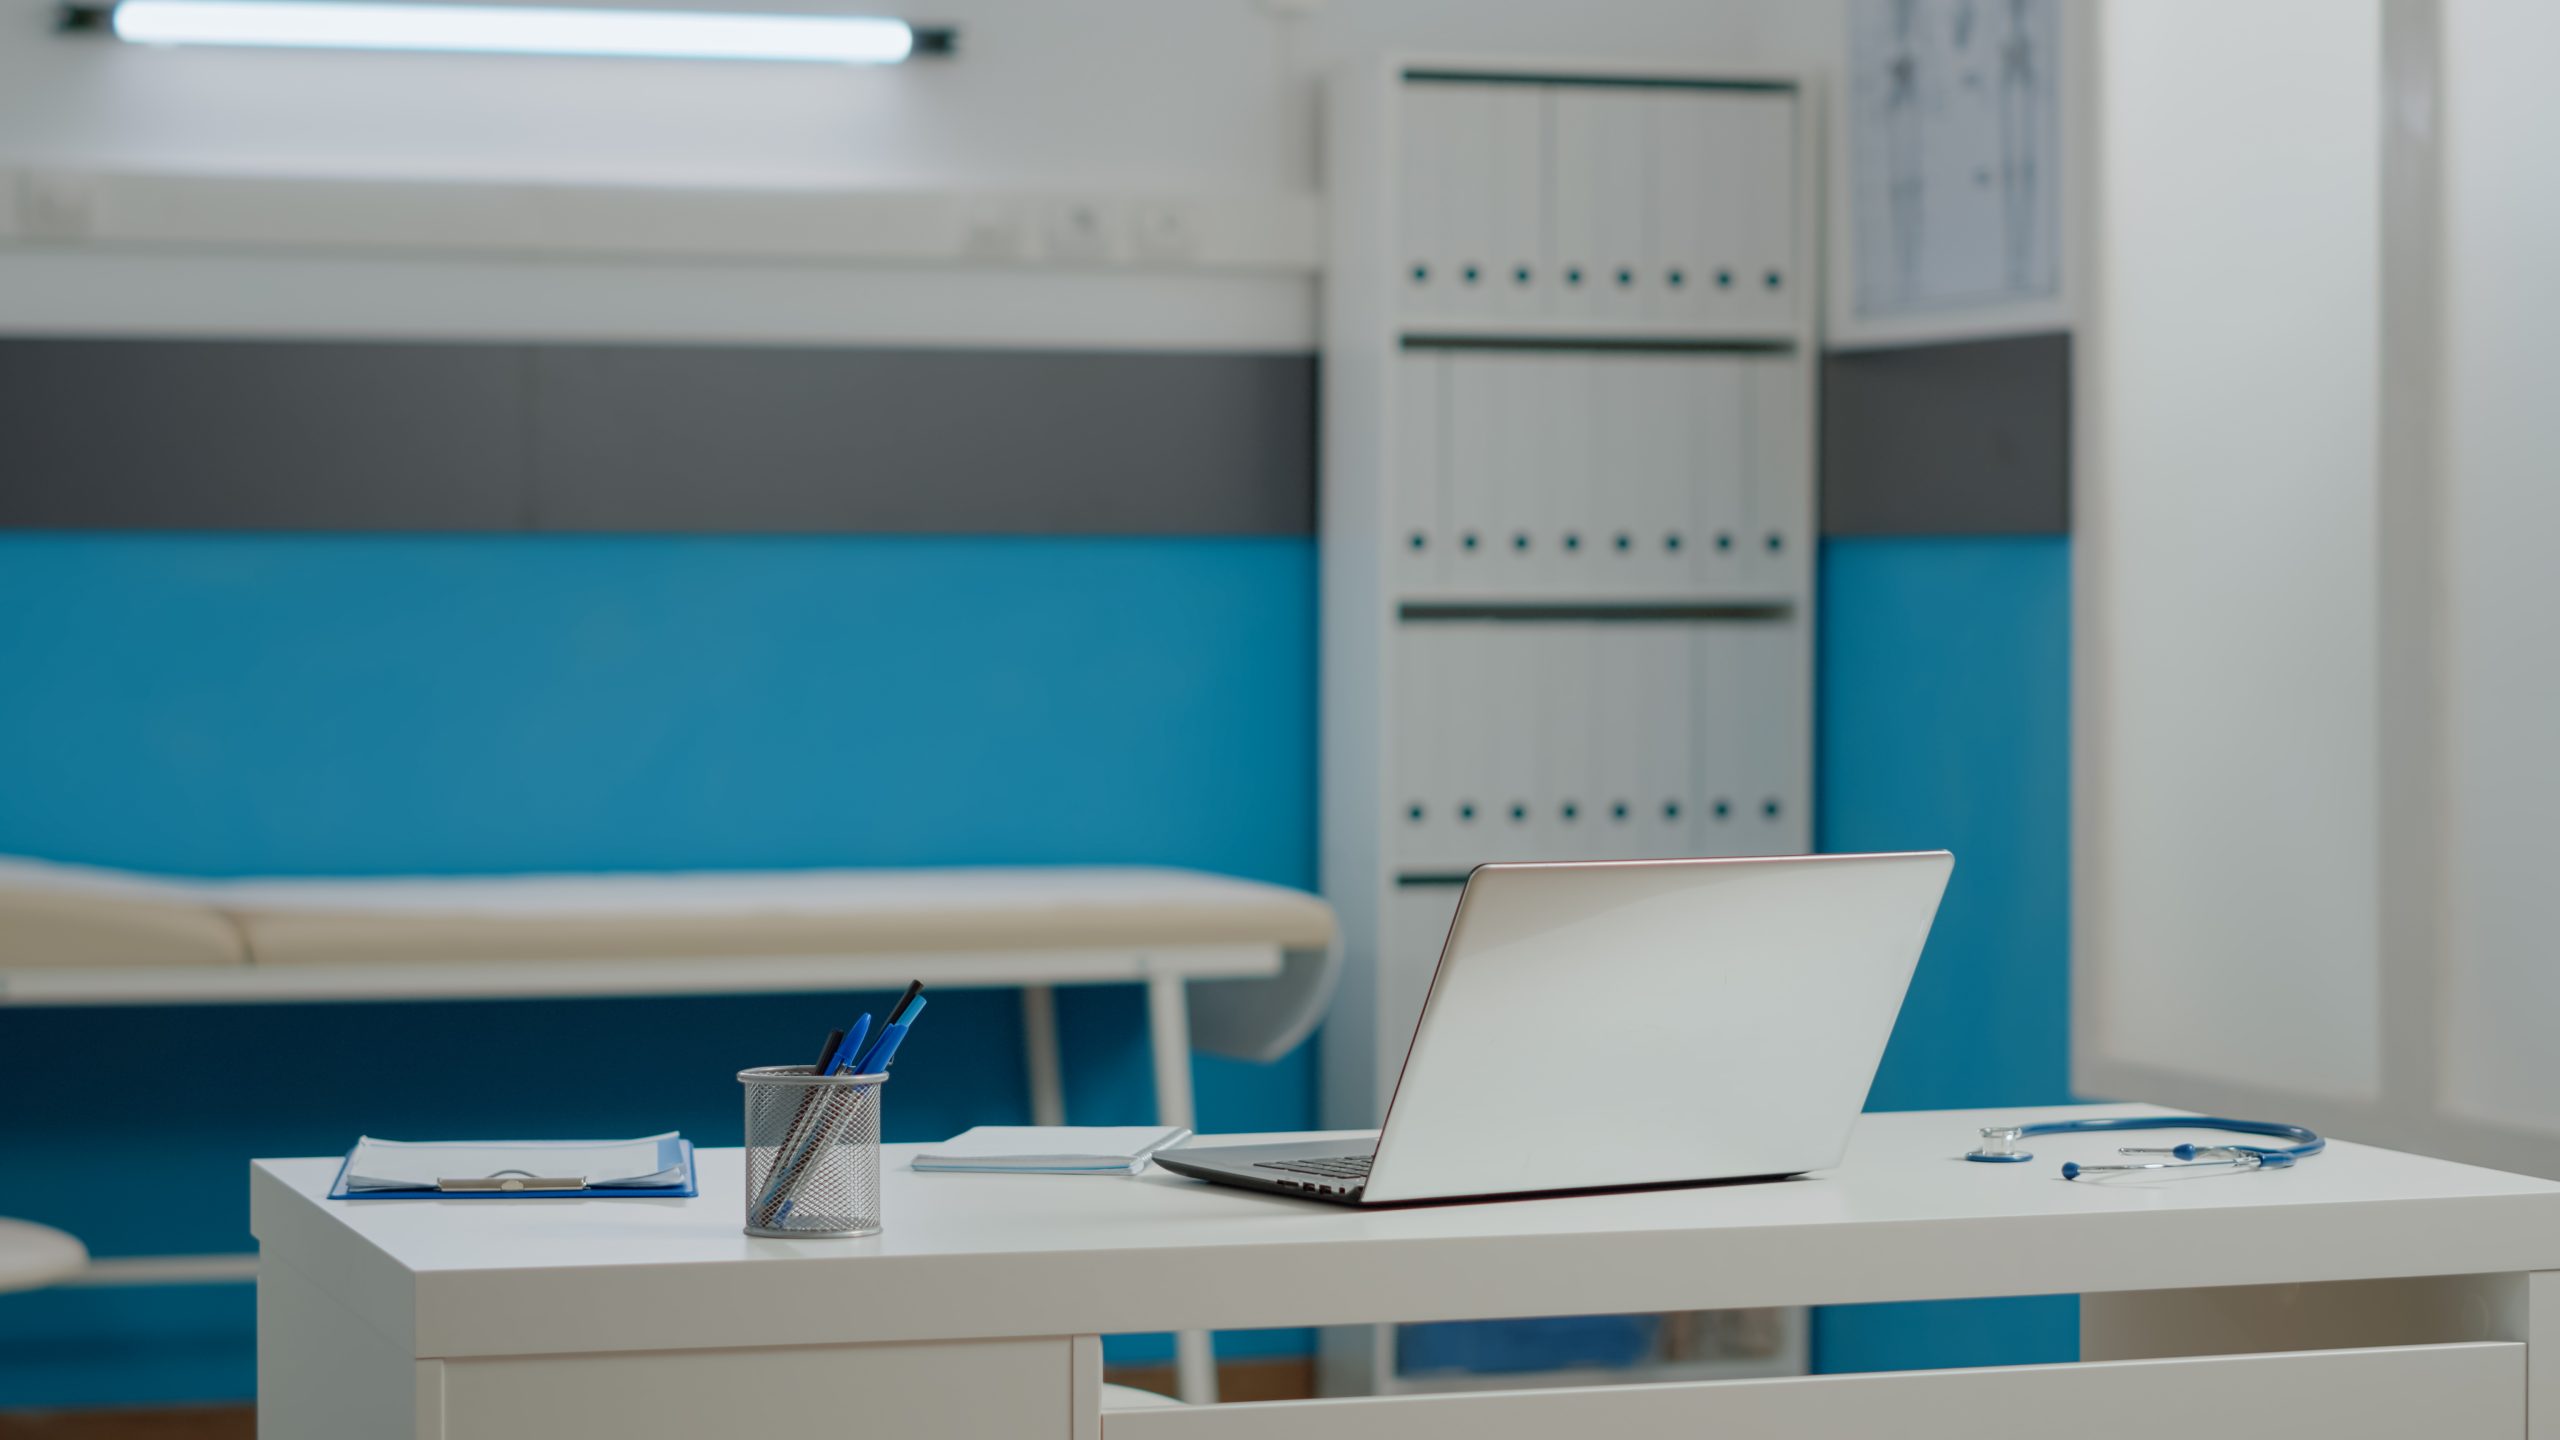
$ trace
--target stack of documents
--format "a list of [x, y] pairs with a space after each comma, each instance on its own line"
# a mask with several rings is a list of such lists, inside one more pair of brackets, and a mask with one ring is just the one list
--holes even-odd
[[[349, 1155], [336, 1194], [360, 1197], [405, 1193], [470, 1191], [691, 1194], [692, 1188], [691, 1146], [675, 1132], [629, 1140], [405, 1142], [361, 1138]], [[523, 1182], [521, 1188], [505, 1186], [509, 1178]]]
[[1188, 1139], [1193, 1132], [1183, 1127], [1028, 1127], [983, 1126], [970, 1129], [914, 1159], [911, 1167], [918, 1171], [1108, 1174], [1136, 1174], [1156, 1152]]

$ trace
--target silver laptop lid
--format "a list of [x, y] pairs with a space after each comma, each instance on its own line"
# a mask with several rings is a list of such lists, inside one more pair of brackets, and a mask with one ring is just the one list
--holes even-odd
[[1796, 1173], [1837, 1164], [1877, 1067], [1954, 863], [1948, 851], [1880, 855], [1484, 865], [1468, 879], [1383, 1128], [1364, 1199], [1376, 1202]]

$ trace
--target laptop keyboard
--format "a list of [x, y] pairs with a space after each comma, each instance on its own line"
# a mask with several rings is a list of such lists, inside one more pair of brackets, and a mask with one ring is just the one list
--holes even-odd
[[1256, 1162], [1256, 1167], [1337, 1180], [1362, 1181], [1369, 1177], [1373, 1156], [1364, 1154], [1336, 1157], [1267, 1162]]

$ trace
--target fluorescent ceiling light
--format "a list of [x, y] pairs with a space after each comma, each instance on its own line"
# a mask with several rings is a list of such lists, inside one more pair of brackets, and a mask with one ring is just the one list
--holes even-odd
[[407, 3], [340, 3], [336, 0], [121, 0], [104, 13], [72, 14], [72, 28], [91, 29], [103, 17], [119, 39], [156, 44], [886, 64], [951, 48], [948, 30], [919, 31], [903, 20], [865, 17]]

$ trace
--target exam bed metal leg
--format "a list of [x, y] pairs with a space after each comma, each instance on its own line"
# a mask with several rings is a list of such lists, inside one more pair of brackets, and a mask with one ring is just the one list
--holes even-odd
[[1022, 1017], [1026, 1070], [1030, 1091], [1032, 1123], [1041, 1126], [1064, 1125], [1063, 1076], [1053, 989], [1046, 985], [1025, 985], [1021, 992]]
[[[1147, 982], [1149, 1025], [1157, 1099], [1157, 1121], [1163, 1125], [1196, 1126], [1190, 1067], [1191, 1056], [1185, 983], [1179, 975], [1152, 975]], [[1176, 1376], [1178, 1397], [1190, 1404], [1209, 1404], [1217, 1401], [1217, 1379], [1210, 1333], [1187, 1330], [1176, 1335]]]

